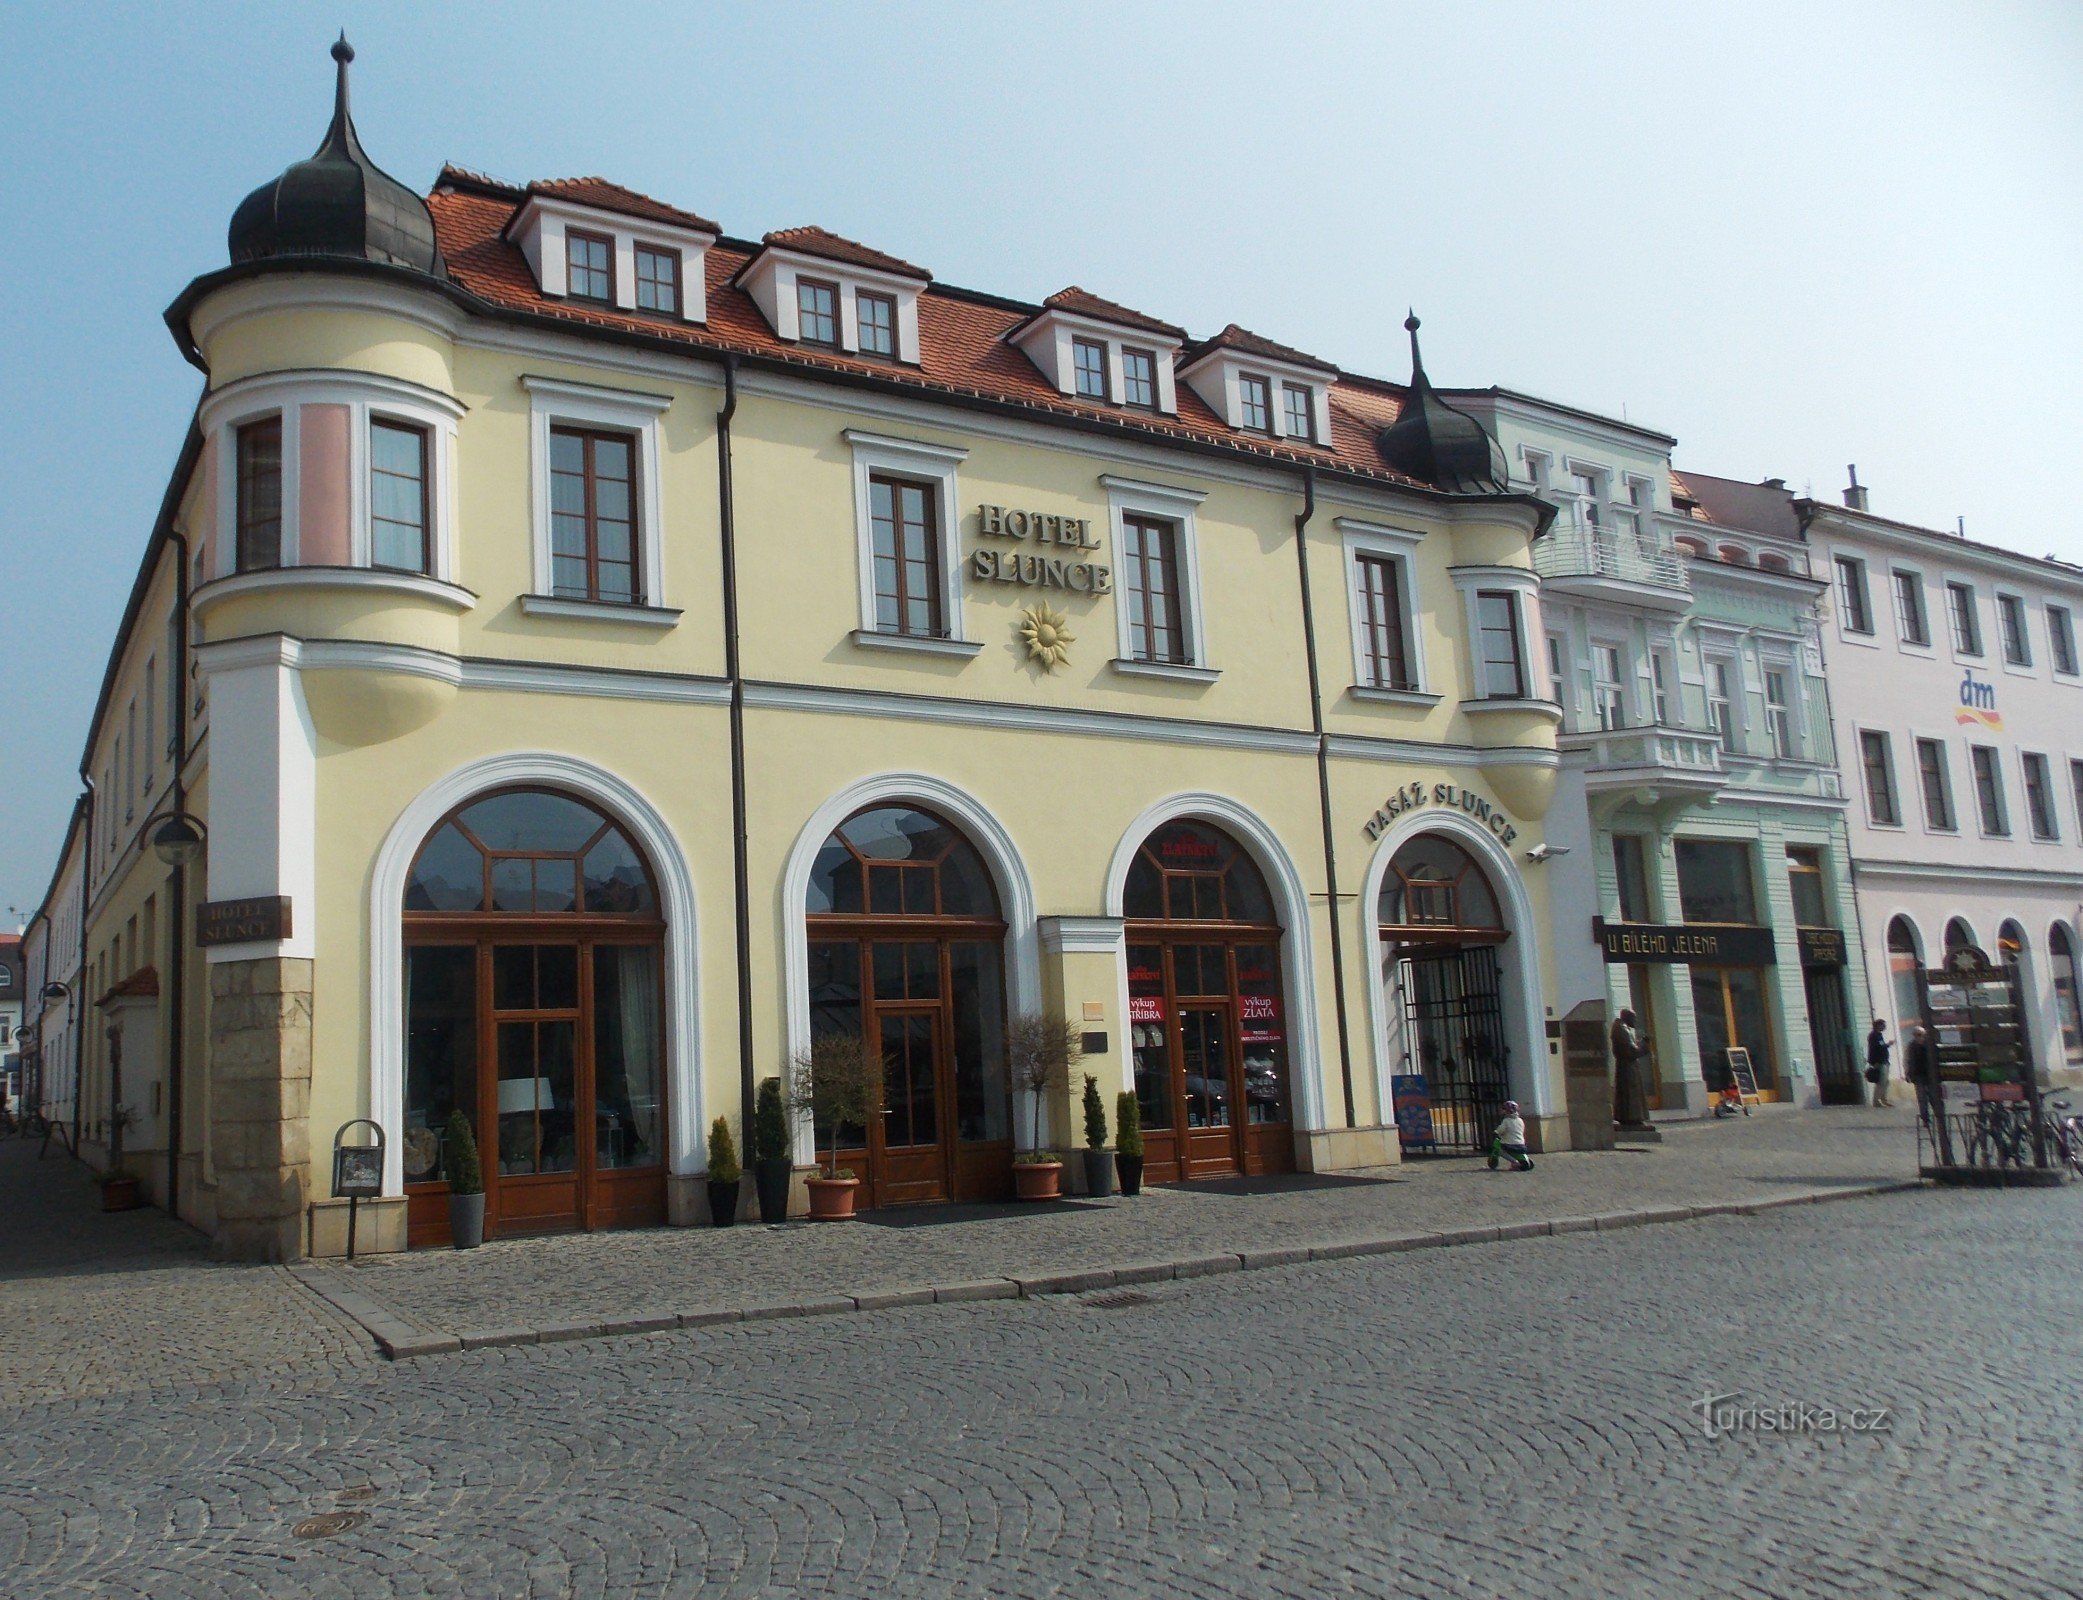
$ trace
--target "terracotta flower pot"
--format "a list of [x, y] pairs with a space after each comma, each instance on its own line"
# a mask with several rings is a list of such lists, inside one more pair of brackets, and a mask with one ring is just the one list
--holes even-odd
[[1016, 1163], [1013, 1168], [1017, 1197], [1024, 1202], [1059, 1199], [1062, 1168], [1061, 1162], [1035, 1163]]
[[138, 1208], [142, 1202], [137, 1179], [124, 1177], [104, 1180], [101, 1186], [102, 1208], [105, 1212], [123, 1211]]
[[811, 1177], [807, 1181], [811, 1220], [847, 1220], [853, 1218], [859, 1179]]

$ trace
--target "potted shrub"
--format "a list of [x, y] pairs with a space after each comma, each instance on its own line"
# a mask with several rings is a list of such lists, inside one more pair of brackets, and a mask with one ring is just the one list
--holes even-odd
[[1048, 1094], [1083, 1057], [1081, 1035], [1076, 1025], [1033, 1012], [1011, 1016], [1005, 1030], [1005, 1051], [1010, 1080], [1016, 1092], [1027, 1094], [1030, 1119], [1025, 1139], [1032, 1148], [1045, 1149], [1046, 1106]]
[[865, 1127], [881, 1107], [882, 1063], [870, 1052], [860, 1034], [835, 1032], [819, 1036], [793, 1059], [793, 1101], [797, 1113], [808, 1112], [815, 1128], [824, 1128], [830, 1141], [817, 1174], [807, 1180], [811, 1220], [843, 1220], [853, 1218], [859, 1181], [851, 1169], [836, 1166], [836, 1144], [841, 1126]]
[[1046, 1148], [1018, 1152], [1013, 1159], [1016, 1198], [1023, 1201], [1039, 1201], [1054, 1200], [1060, 1197], [1063, 1164], [1057, 1153]]
[[712, 1123], [708, 1143], [707, 1192], [711, 1224], [715, 1227], [728, 1227], [734, 1222], [739, 1201], [742, 1171], [728, 1119], [719, 1115]]
[[480, 1157], [470, 1122], [460, 1110], [453, 1112], [446, 1127], [442, 1153], [443, 1173], [449, 1188], [449, 1215], [452, 1244], [458, 1249], [472, 1249], [482, 1244], [485, 1200]]
[[1088, 1073], [1084, 1076], [1083, 1109], [1085, 1144], [1083, 1163], [1087, 1194], [1096, 1197], [1107, 1197], [1112, 1193], [1114, 1171], [1113, 1152], [1106, 1147], [1107, 1127], [1103, 1104], [1096, 1077]]
[[1144, 1162], [1144, 1148], [1140, 1125], [1140, 1107], [1137, 1095], [1130, 1090], [1117, 1094], [1115, 1165], [1119, 1179], [1120, 1193], [1124, 1196], [1137, 1196], [1140, 1191]]
[[792, 1141], [781, 1079], [774, 1076], [762, 1080], [757, 1091], [752, 1138], [753, 1167], [762, 1223], [775, 1224], [787, 1221], [790, 1184], [793, 1172]]
[[119, 1211], [137, 1208], [142, 1202], [139, 1178], [125, 1166], [123, 1133], [136, 1119], [127, 1105], [117, 1103], [112, 1108], [109, 1124], [109, 1166], [96, 1180], [101, 1187], [102, 1211]]

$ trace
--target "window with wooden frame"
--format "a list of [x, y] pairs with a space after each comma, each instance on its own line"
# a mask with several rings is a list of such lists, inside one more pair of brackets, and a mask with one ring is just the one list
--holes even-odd
[[1180, 595], [1181, 581], [1176, 525], [1169, 521], [1130, 514], [1122, 518], [1123, 538], [1124, 593], [1127, 599], [1131, 660], [1185, 665], [1189, 659]]
[[2032, 660], [2024, 600], [2016, 595], [2004, 593], [1997, 596], [1997, 607], [2005, 662], [2010, 665], [2030, 668]]
[[371, 417], [369, 458], [370, 558], [372, 566], [424, 574], [429, 570], [429, 442], [427, 430], [418, 426]]
[[1981, 830], [1986, 836], [1999, 837], [2009, 836], [2010, 830], [1998, 751], [1994, 747], [1970, 746], [1970, 752]]
[[1313, 390], [1306, 385], [1284, 384], [1283, 391], [1286, 436], [1308, 442], [1315, 442], [1315, 412]]
[[1952, 642], [1955, 652], [1961, 655], [1978, 657], [1983, 654], [1979, 625], [1977, 601], [1975, 591], [1969, 583], [1947, 582], [1946, 589]]
[[1079, 397], [1104, 402], [1109, 398], [1107, 348], [1103, 342], [1079, 338], [1073, 340], [1073, 351], [1076, 393]]
[[1264, 377], [1248, 374], [1238, 376], [1239, 400], [1239, 427], [1249, 431], [1269, 433], [1272, 426], [1270, 384]]
[[638, 580], [638, 528], [636, 518], [636, 440], [628, 434], [558, 425], [550, 431], [551, 533], [553, 593], [556, 597], [630, 604], [644, 600]]
[[2046, 623], [2053, 669], [2057, 675], [2074, 676], [2078, 674], [2078, 660], [2072, 614], [2067, 607], [2049, 604], [2046, 608]]
[[2059, 835], [2048, 760], [2045, 754], [2026, 752], [2021, 757], [2030, 826], [2035, 839], [2046, 841], [2058, 840]]
[[1929, 626], [1925, 611], [1923, 581], [1920, 574], [1912, 570], [1895, 569], [1892, 574], [1899, 637], [1902, 643], [1924, 648], [1930, 644]]
[[242, 572], [280, 567], [282, 555], [282, 424], [279, 415], [245, 424], [236, 433], [236, 569]]
[[1920, 738], [1915, 741], [1916, 754], [1926, 825], [1932, 831], [1953, 832], [1957, 826], [1950, 786], [1949, 764], [1945, 746], [1937, 739]]
[[870, 512], [877, 631], [914, 637], [946, 638], [942, 614], [942, 586], [935, 485], [891, 476], [870, 475]]
[[798, 278], [797, 283], [798, 337], [801, 342], [836, 348], [839, 342], [838, 309], [838, 290], [834, 284], [818, 280]]
[[1518, 597], [1510, 591], [1479, 591], [1474, 599], [1478, 635], [1476, 657], [1481, 698], [1524, 698], [1526, 691], [1525, 674], [1520, 635]]
[[1874, 826], [1896, 827], [1902, 822], [1897, 796], [1889, 736], [1883, 731], [1865, 730], [1859, 734], [1862, 762], [1867, 791], [1869, 820]]
[[1834, 558], [1841, 622], [1847, 632], [1870, 635], [1873, 631], [1867, 588], [1866, 565], [1862, 560], [1841, 555]]
[[1154, 410], [1157, 404], [1156, 357], [1151, 351], [1123, 347], [1122, 353], [1123, 387], [1122, 401], [1124, 405]]
[[884, 359], [896, 359], [896, 300], [892, 296], [861, 290], [856, 295], [858, 347], [861, 354]]
[[681, 305], [680, 282], [681, 257], [678, 251], [662, 249], [639, 243], [634, 248], [637, 308], [642, 310], [677, 316]]
[[607, 303], [613, 300], [613, 240], [571, 228], [566, 230], [567, 292], [569, 297]]
[[1367, 687], [1411, 691], [1416, 685], [1409, 667], [1400, 565], [1393, 556], [1364, 552], [1353, 557], [1361, 615], [1362, 666]]

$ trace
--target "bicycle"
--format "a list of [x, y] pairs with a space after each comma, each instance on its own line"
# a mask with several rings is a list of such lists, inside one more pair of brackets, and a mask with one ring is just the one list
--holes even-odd
[[2047, 1134], [2050, 1158], [2057, 1167], [2065, 1167], [2074, 1177], [2083, 1178], [2083, 1115], [2074, 1114], [2069, 1099], [2057, 1099], [2048, 1103], [2046, 1109]]

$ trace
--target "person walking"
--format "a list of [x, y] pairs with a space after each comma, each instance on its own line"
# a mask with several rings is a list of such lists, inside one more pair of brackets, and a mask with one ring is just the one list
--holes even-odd
[[1938, 1094], [1935, 1053], [1930, 1045], [1928, 1030], [1920, 1020], [1910, 1025], [1905, 1054], [1905, 1072], [1917, 1095], [1920, 1121], [1926, 1129], [1930, 1129], [1938, 1109]]
[[1623, 1128], [1640, 1128], [1650, 1121], [1641, 1074], [1641, 1062], [1647, 1053], [1635, 1014], [1631, 1009], [1621, 1009], [1610, 1031], [1609, 1042], [1614, 1064], [1614, 1120]]
[[1866, 1041], [1867, 1080], [1872, 1086], [1871, 1104], [1876, 1107], [1887, 1107], [1892, 1104], [1888, 1096], [1890, 1058], [1894, 1043], [1887, 1036], [1887, 1025], [1883, 1019], [1875, 1017]]

